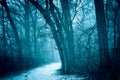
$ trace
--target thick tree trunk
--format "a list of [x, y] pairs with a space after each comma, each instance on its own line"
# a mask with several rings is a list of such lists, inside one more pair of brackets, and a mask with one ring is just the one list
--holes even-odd
[[110, 59], [109, 55], [108, 46], [108, 41], [106, 27], [105, 15], [104, 11], [104, 7], [103, 0], [94, 0], [95, 4], [96, 16], [97, 25], [98, 35], [99, 46], [100, 60], [100, 70], [99, 71], [100, 75], [106, 74], [109, 73], [110, 69], [110, 61], [109, 57]]
[[61, 0], [62, 9], [63, 21], [63, 27], [65, 31], [66, 35], [66, 45], [67, 49], [68, 63], [67, 61], [68, 69], [69, 73], [75, 72], [75, 70], [74, 69], [76, 64], [75, 59], [75, 55], [74, 51], [75, 53], [74, 46], [74, 39], [73, 32], [72, 23], [71, 19], [70, 8], [68, 0]]
[[[64, 23], [60, 23], [63, 21], [60, 21], [58, 17], [56, 16], [61, 14], [56, 14], [55, 11], [55, 7], [53, 3], [53, 0], [50, 0], [49, 2], [51, 14], [55, 22], [56, 26], [55, 26], [57, 29], [58, 36], [57, 34], [56, 37], [57, 35], [60, 42], [60, 45], [58, 45], [59, 50], [58, 48], [60, 55], [60, 56], [62, 63], [62, 68], [64, 73], [67, 73], [68, 71], [69, 64], [68, 66], [67, 62], [68, 64], [68, 56], [67, 47], [65, 41], [65, 39], [63, 31], [63, 27], [62, 24]], [[60, 47], [60, 48], [59, 49], [59, 47]]]

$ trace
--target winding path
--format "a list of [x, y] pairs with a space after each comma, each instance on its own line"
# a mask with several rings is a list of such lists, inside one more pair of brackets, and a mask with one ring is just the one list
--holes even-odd
[[59, 68], [60, 70], [61, 64], [59, 63], [53, 63], [40, 67], [37, 68], [24, 73], [22, 73], [16, 76], [12, 76], [12, 75], [8, 77], [1, 79], [0, 80], [85, 80], [87, 79], [80, 77], [75, 76], [77, 75], [56, 75], [56, 72]]

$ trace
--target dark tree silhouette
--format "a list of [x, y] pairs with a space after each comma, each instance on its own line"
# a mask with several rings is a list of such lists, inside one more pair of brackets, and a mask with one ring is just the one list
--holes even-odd
[[[108, 45], [108, 40], [106, 26], [105, 14], [103, 0], [94, 0], [95, 4], [96, 16], [97, 25], [98, 35], [99, 47], [100, 61], [100, 65], [99, 69], [101, 69], [99, 71], [100, 75], [98, 76], [104, 75], [109, 73], [110, 69], [110, 59]], [[101, 77], [101, 79], [99, 80], [101, 80], [105, 77]]]
[[[51, 7], [48, 9], [45, 9], [37, 2], [33, 0], [29, 0], [42, 14], [44, 18], [49, 25], [50, 27], [54, 38], [59, 51], [62, 63], [63, 71], [66, 73], [73, 72], [73, 67], [75, 65], [74, 52], [74, 44], [72, 24], [70, 10], [69, 4], [68, 0], [64, 1], [62, 0], [60, 1], [62, 6], [62, 13], [60, 13], [60, 12], [57, 8], [53, 3], [53, 0], [49, 0], [49, 1], [46, 0], [46, 8], [48, 8], [48, 5]], [[53, 16], [51, 17], [50, 18], [50, 13]], [[63, 15], [63, 17], [60, 16]], [[54, 24], [55, 21], [55, 26]], [[73, 64], [74, 62], [74, 65]]]

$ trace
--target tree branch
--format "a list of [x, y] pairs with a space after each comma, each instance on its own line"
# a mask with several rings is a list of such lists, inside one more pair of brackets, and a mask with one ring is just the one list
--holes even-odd
[[59, 47], [59, 45], [61, 45], [60, 41], [58, 37], [58, 33], [57, 32], [53, 21], [50, 17], [49, 11], [42, 8], [43, 7], [36, 2], [37, 1], [31, 0], [27, 0], [30, 2], [41, 12], [44, 18], [50, 27], [54, 38], [57, 46]]

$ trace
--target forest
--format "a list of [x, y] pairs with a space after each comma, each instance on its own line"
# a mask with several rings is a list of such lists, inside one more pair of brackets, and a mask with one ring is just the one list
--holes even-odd
[[[69, 75], [76, 74], [80, 76], [83, 75], [83, 76], [88, 75], [87, 80], [120, 80], [120, 0], [0, 0], [0, 77], [5, 77], [11, 74], [11, 72], [15, 74], [15, 72], [25, 71], [51, 63], [57, 62], [61, 63], [60, 75]], [[60, 80], [84, 80], [82, 79], [57, 79]], [[37, 79], [40, 80], [50, 80], [48, 79]], [[12, 79], [2, 79], [5, 80], [14, 80]], [[18, 79], [13, 79], [16, 80]], [[22, 80], [24, 79], [19, 79]], [[53, 80], [55, 79], [50, 79]]]

